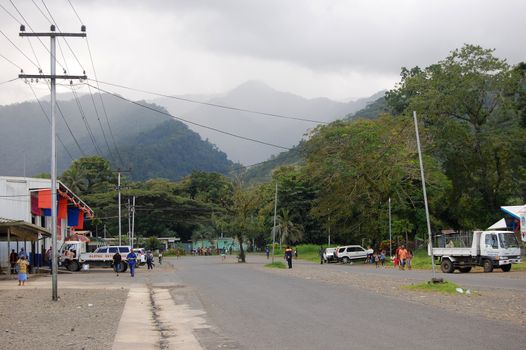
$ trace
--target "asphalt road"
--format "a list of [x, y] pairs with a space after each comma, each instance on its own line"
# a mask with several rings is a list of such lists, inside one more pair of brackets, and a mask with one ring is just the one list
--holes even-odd
[[[259, 267], [260, 263], [246, 264], [222, 264], [219, 257], [185, 257], [173, 262], [176, 268], [175, 273], [163, 276], [163, 281], [171, 281], [181, 287], [173, 293], [179, 296], [178, 303], [186, 303], [207, 312], [208, 322], [219, 329], [226, 348], [254, 349], [428, 349], [522, 349], [526, 341], [526, 332], [520, 326], [442, 310], [433, 307], [387, 297], [347, 285], [328, 285], [320, 281], [303, 279], [294, 277], [294, 269], [286, 274], [270, 273]], [[489, 283], [485, 276], [470, 277], [473, 283]], [[330, 266], [324, 268], [349, 269], [357, 266]], [[362, 273], [384, 273], [358, 267]], [[458, 277], [465, 279], [469, 274]]]

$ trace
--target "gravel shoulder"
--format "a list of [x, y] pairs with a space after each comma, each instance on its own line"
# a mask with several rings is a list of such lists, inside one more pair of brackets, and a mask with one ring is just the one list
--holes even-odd
[[[356, 288], [366, 289], [373, 293], [427, 305], [456, 312], [497, 320], [511, 322], [526, 327], [526, 298], [524, 298], [524, 291], [513, 290], [509, 289], [483, 288], [472, 289], [469, 295], [459, 293], [452, 295], [434, 292], [408, 290], [402, 287], [420, 282], [424, 282], [424, 280], [415, 281], [415, 278], [411, 276], [412, 271], [407, 271], [407, 277], [393, 276], [389, 276], [385, 274], [362, 274], [352, 269], [375, 269], [371, 266], [349, 266], [348, 271], [336, 271], [328, 269], [327, 266], [303, 261], [299, 261], [293, 265], [293, 269], [274, 269], [262, 267], [257, 267], [270, 273], [283, 274], [293, 277], [322, 281], [328, 284], [328, 289], [331, 284], [346, 285]], [[523, 272], [516, 272], [517, 278], [525, 278], [526, 276]]]

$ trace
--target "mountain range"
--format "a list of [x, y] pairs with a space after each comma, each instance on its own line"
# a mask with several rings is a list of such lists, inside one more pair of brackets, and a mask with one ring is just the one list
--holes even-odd
[[[170, 117], [166, 113], [215, 129], [287, 148], [296, 146], [309, 130], [315, 127], [318, 123], [258, 114], [174, 99], [164, 98], [147, 102], [141, 101], [149, 110], [127, 102], [108, 94], [82, 95], [76, 100], [66, 94], [59, 98], [57, 116], [57, 161], [59, 174], [68, 167], [72, 160], [85, 155], [99, 154], [108, 159], [114, 168], [132, 168], [131, 178], [139, 180], [160, 177], [176, 180], [195, 170], [214, 171], [225, 174], [238, 162], [251, 164], [263, 161], [279, 154], [283, 149], [241, 139], [216, 131], [191, 124], [187, 125]], [[49, 173], [50, 143], [49, 102], [43, 98], [38, 104], [35, 100], [0, 107], [0, 175], [32, 176], [41, 172]], [[184, 99], [295, 118], [315, 120], [323, 124], [349, 115], [375, 100], [377, 96], [344, 103], [324, 98], [308, 99], [289, 93], [277, 91], [261, 82], [249, 81], [225, 94], [212, 96], [198, 95], [179, 96]], [[104, 101], [104, 107], [100, 103], [101, 97]], [[156, 113], [155, 109], [165, 114]]]

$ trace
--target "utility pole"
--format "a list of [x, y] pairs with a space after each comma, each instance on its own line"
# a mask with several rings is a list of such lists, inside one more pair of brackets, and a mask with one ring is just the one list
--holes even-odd
[[134, 236], [135, 218], [135, 201], [136, 197], [134, 195], [133, 197], [132, 206], [131, 210], [132, 216], [132, 220], [131, 237], [131, 246], [133, 249], [134, 245]]
[[436, 278], [436, 271], [433, 252], [432, 247], [432, 235], [430, 223], [428, 204], [426, 190], [424, 171], [422, 159], [420, 141], [418, 127], [418, 123], [417, 118], [416, 111], [413, 111], [413, 118], [414, 120], [418, 151], [420, 167], [422, 185], [426, 216], [428, 235], [429, 236], [428, 251], [430, 253], [432, 261], [432, 267], [433, 275], [432, 282], [439, 282]]
[[278, 186], [276, 181], [275, 193], [275, 197], [274, 216], [274, 220], [272, 234], [272, 263], [274, 263], [275, 249], [275, 237], [276, 225], [277, 205], [277, 196]]
[[331, 243], [331, 230], [330, 219], [330, 215], [329, 213], [328, 220], [328, 247], [330, 247]]
[[57, 185], [56, 162], [56, 120], [55, 116], [56, 102], [56, 79], [64, 79], [71, 80], [75, 79], [86, 80], [87, 76], [85, 74], [80, 76], [75, 75], [56, 75], [56, 37], [86, 37], [86, 28], [83, 24], [81, 28], [82, 33], [63, 33], [55, 31], [56, 27], [52, 24], [50, 28], [50, 32], [30, 33], [25, 32], [25, 26], [21, 24], [19, 36], [24, 37], [50, 37], [50, 75], [39, 74], [35, 75], [25, 74], [20, 74], [18, 78], [50, 79], [51, 83], [51, 187], [52, 201], [51, 205], [52, 217], [52, 274], [52, 301], [58, 301], [58, 261], [57, 238]]
[[103, 229], [104, 236], [104, 240], [106, 240], [106, 224], [104, 224], [104, 231]]
[[392, 255], [392, 237], [391, 220], [391, 199], [390, 196], [388, 201], [389, 211], [389, 249], [390, 247], [389, 252], [391, 258]]
[[117, 187], [118, 193], [118, 221], [119, 241], [119, 246], [122, 245], [122, 240], [121, 233], [122, 235], [121, 211], [121, 173], [119, 168], [118, 170], [118, 183]]
[[128, 239], [128, 243], [130, 246], [131, 232], [131, 209], [130, 198], [128, 198], [127, 203], [127, 205], [128, 229], [127, 235]]

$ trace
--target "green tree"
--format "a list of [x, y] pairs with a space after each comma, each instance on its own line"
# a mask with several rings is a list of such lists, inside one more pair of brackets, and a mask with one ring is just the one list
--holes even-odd
[[[485, 227], [493, 222], [498, 216], [498, 208], [517, 192], [517, 184], [525, 182], [524, 173], [516, 168], [524, 163], [524, 157], [518, 157], [524, 148], [522, 143], [514, 140], [524, 140], [524, 129], [520, 127], [520, 117], [517, 107], [520, 103], [520, 67], [514, 72], [504, 59], [495, 57], [492, 50], [484, 49], [479, 46], [466, 45], [460, 49], [455, 50], [445, 59], [424, 69], [416, 67], [410, 70], [403, 68], [401, 84], [386, 94], [387, 101], [393, 112], [400, 115], [410, 115], [415, 110], [424, 121], [422, 132], [428, 140], [426, 150], [439, 160], [446, 175], [453, 183], [447, 216], [452, 218], [452, 226], [466, 228]], [[519, 191], [525, 193], [524, 187]]]
[[107, 191], [111, 188], [116, 185], [115, 176], [112, 172], [108, 161], [99, 156], [90, 156], [88, 157], [83, 157], [74, 161], [68, 169], [64, 171], [60, 179], [69, 187], [75, 192], [80, 195], [97, 193]]

